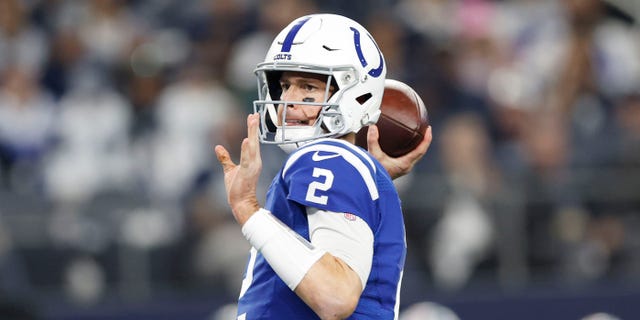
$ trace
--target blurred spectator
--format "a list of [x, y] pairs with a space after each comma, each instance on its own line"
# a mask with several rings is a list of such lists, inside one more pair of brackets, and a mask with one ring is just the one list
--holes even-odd
[[77, 30], [69, 28], [56, 31], [52, 36], [50, 57], [43, 71], [42, 82], [54, 95], [59, 100], [72, 87], [81, 85], [84, 81], [93, 81], [101, 76], [95, 68], [90, 62], [86, 53], [86, 49], [80, 38]]
[[405, 25], [394, 16], [385, 11], [381, 11], [370, 14], [366, 26], [374, 38], [378, 40], [381, 52], [384, 52], [386, 64], [388, 65], [387, 78], [398, 79], [406, 79], [410, 77], [409, 73], [414, 66], [407, 65], [413, 60], [407, 59], [407, 50], [410, 39], [410, 34]]
[[61, 202], [80, 203], [88, 200], [99, 191], [118, 189], [126, 189], [132, 182], [128, 131], [131, 120], [131, 112], [128, 99], [100, 83], [85, 82], [67, 93], [60, 102], [60, 119], [56, 122], [57, 146], [49, 155], [46, 167], [47, 192], [54, 199]]
[[[143, 31], [145, 30], [144, 21], [135, 18], [124, 0], [95, 0], [97, 1], [82, 2], [81, 6], [84, 6], [80, 15], [76, 16], [73, 22], [80, 32], [80, 37], [88, 50], [88, 54], [102, 64], [108, 67], [112, 67], [121, 62], [126, 61], [134, 43]], [[76, 2], [73, 6], [79, 6]]]
[[234, 42], [245, 34], [254, 23], [249, 14], [248, 2], [245, 0], [201, 0], [197, 5], [198, 11], [197, 15], [199, 19], [192, 20], [189, 25], [188, 29], [192, 40], [194, 44], [194, 55], [197, 60], [208, 65], [210, 70], [215, 78], [223, 79], [225, 75], [227, 62], [229, 61], [231, 51]]
[[500, 178], [492, 159], [492, 149], [486, 129], [478, 117], [471, 114], [462, 114], [450, 118], [443, 129], [440, 137], [441, 153], [445, 181], [449, 193], [443, 201], [442, 216], [434, 228], [433, 234], [429, 236], [431, 252], [428, 258], [433, 271], [435, 284], [442, 289], [453, 290], [459, 289], [467, 283], [477, 265], [488, 257], [494, 238], [495, 229], [492, 208], [496, 199], [493, 198], [500, 187]]
[[238, 121], [238, 116], [241, 109], [237, 104], [235, 97], [201, 65], [194, 64], [184, 70], [177, 81], [167, 86], [160, 95], [156, 111], [157, 131], [152, 139], [150, 152], [148, 161], [142, 160], [139, 165], [150, 163], [148, 170], [140, 168], [147, 175], [145, 184], [153, 196], [173, 201], [180, 200], [194, 185], [202, 175], [208, 172], [213, 161], [212, 145], [223, 143], [228, 135], [237, 133], [242, 122]]
[[123, 81], [125, 95], [129, 98], [132, 109], [132, 120], [129, 130], [131, 141], [134, 145], [138, 139], [144, 139], [151, 135], [156, 128], [156, 120], [154, 116], [157, 107], [158, 99], [165, 85], [165, 79], [161, 74], [145, 75], [138, 75], [131, 72]]
[[45, 84], [50, 87], [59, 97], [72, 87], [80, 86], [85, 82], [99, 82], [103, 85], [110, 85], [114, 88], [115, 75], [121, 66], [128, 66], [131, 52], [135, 45], [145, 34], [148, 29], [145, 19], [136, 19], [126, 2], [121, 0], [99, 0], [87, 2], [81, 1], [61, 1], [56, 5], [48, 4], [47, 12], [45, 23], [50, 26], [55, 41], [52, 47], [52, 57], [48, 64], [44, 79]]
[[569, 108], [581, 94], [601, 94], [605, 96], [613, 96], [626, 93], [637, 88], [640, 83], [640, 41], [632, 29], [622, 21], [608, 16], [606, 4], [603, 0], [566, 0], [562, 2], [566, 11], [566, 27], [560, 35], [567, 40], [564, 54], [559, 57], [557, 66], [565, 66], [558, 69], [555, 95], [557, 99], [551, 101], [559, 104], [558, 108]]
[[[570, 142], [570, 130], [562, 119], [552, 112], [541, 112], [529, 116], [528, 121], [523, 126], [520, 139], [524, 164], [522, 175], [523, 183], [520, 184], [522, 191], [537, 201], [526, 201], [524, 210], [528, 218], [527, 230], [530, 241], [529, 254], [530, 262], [535, 265], [548, 263], [558, 266], [563, 264], [562, 260], [569, 255], [572, 246], [564, 247], [554, 245], [555, 238], [549, 234], [554, 221], [566, 212], [581, 212], [584, 208], [584, 203], [581, 194], [576, 185], [576, 173], [571, 170], [572, 146]], [[581, 225], [577, 224], [571, 229], [563, 229], [562, 232], [570, 232]]]
[[188, 255], [180, 262], [182, 271], [191, 285], [196, 287], [211, 286], [220, 288], [223, 295], [233, 302], [240, 291], [240, 286], [246, 267], [247, 251], [250, 247], [241, 237], [240, 227], [235, 223], [230, 212], [225, 206], [225, 199], [214, 194], [215, 190], [210, 189], [200, 191], [192, 196], [187, 207], [187, 232], [185, 237]]
[[43, 157], [52, 144], [57, 108], [51, 96], [39, 86], [35, 75], [28, 70], [17, 67], [12, 67], [3, 72], [0, 90], [0, 170], [5, 178], [4, 185], [8, 185], [16, 191], [36, 192], [41, 183], [40, 166]]
[[616, 132], [613, 137], [607, 136], [610, 144], [614, 145], [613, 150], [605, 149], [612, 153], [608, 156], [611, 165], [615, 165], [632, 169], [635, 168], [640, 168], [640, 89], [636, 89], [635, 91], [620, 97], [617, 102], [614, 108], [614, 117], [615, 121], [614, 128]]
[[406, 17], [406, 21], [413, 29], [422, 33], [436, 42], [436, 43], [445, 45], [453, 38], [457, 28], [455, 19], [451, 18], [455, 16], [456, 9], [461, 1], [421, 0], [400, 0], [397, 6], [399, 16]]
[[29, 10], [25, 1], [15, 0], [0, 1], [0, 73], [6, 71], [7, 68], [14, 67], [24, 70], [28, 73], [34, 74], [38, 74], [46, 60], [48, 53], [47, 48], [48, 44], [48, 40], [45, 34], [35, 25], [29, 20]]
[[155, 115], [159, 97], [167, 84], [174, 80], [175, 73], [179, 73], [192, 54], [192, 44], [186, 34], [181, 29], [167, 28], [155, 30], [144, 36], [132, 51], [129, 65], [122, 65], [117, 75], [117, 80], [114, 86], [130, 99], [133, 116], [130, 132], [134, 144], [140, 139], [145, 139], [157, 129]]

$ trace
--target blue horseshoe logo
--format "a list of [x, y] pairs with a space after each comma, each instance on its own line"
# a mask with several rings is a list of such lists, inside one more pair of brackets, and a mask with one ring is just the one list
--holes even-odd
[[[366, 67], [368, 64], [364, 57], [361, 46], [360, 41], [360, 33], [355, 27], [349, 27], [354, 33], [354, 43], [358, 57], [361, 63], [362, 67]], [[382, 56], [381, 52], [379, 48], [371, 36], [369, 35], [370, 39], [374, 44], [379, 54], [379, 65], [377, 68], [369, 70], [368, 74], [376, 78], [380, 76], [384, 67], [384, 60]]]

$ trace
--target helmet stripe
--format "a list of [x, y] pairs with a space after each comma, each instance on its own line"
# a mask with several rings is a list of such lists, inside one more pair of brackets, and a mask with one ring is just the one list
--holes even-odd
[[384, 67], [384, 59], [383, 59], [381, 51], [378, 46], [374, 39], [373, 39], [371, 35], [369, 35], [370, 38], [372, 42], [373, 42], [377, 49], [379, 54], [379, 65], [377, 68], [369, 70], [368, 74], [376, 78], [381, 75], [382, 71]]
[[[352, 27], [350, 28], [354, 33], [354, 43], [358, 57], [361, 63], [362, 67], [366, 67], [368, 64], [363, 54], [360, 42], [360, 32], [356, 28]], [[368, 74], [376, 78], [380, 76], [384, 67], [384, 60], [381, 52], [374, 40], [370, 37], [379, 53], [379, 67], [369, 70]]]
[[282, 45], [281, 53], [282, 52], [290, 52], [294, 39], [298, 32], [301, 28], [311, 17], [307, 17], [307, 18], [301, 20], [293, 26], [287, 35]]

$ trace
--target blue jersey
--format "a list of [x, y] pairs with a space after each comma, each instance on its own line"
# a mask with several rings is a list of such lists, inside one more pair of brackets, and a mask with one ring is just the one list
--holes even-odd
[[[267, 193], [265, 208], [285, 224], [300, 235], [310, 241], [306, 206], [334, 212], [345, 213], [345, 218], [349, 218], [349, 214], [356, 215], [366, 222], [374, 236], [373, 260], [369, 277], [356, 309], [349, 319], [392, 319], [396, 317], [400, 286], [406, 253], [405, 230], [399, 197], [390, 177], [382, 165], [362, 149], [342, 140], [322, 139], [298, 149], [290, 155], [285, 164], [273, 181]], [[318, 319], [314, 312], [280, 279], [260, 253], [252, 249], [238, 304], [239, 319]]]

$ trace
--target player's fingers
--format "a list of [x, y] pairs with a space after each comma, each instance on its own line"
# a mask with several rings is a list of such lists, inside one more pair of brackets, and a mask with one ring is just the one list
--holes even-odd
[[247, 146], [243, 154], [247, 156], [246, 161], [252, 161], [255, 163], [259, 163], [260, 159], [260, 155], [259, 134], [259, 116], [258, 112], [247, 116], [248, 139]]
[[258, 139], [259, 113], [256, 113], [248, 115], [247, 120], [247, 126], [248, 130], [247, 135], [250, 139], [252, 143], [255, 142], [257, 143]]
[[432, 140], [432, 131], [431, 126], [429, 126], [426, 131], [422, 141], [421, 142], [417, 148], [418, 149], [422, 150], [423, 152], [427, 152], [426, 151], [430, 145]]
[[432, 133], [431, 126], [429, 126], [426, 131], [422, 141], [416, 147], [416, 148], [407, 154], [408, 158], [410, 158], [412, 162], [415, 161], [419, 160], [425, 154], [429, 147], [431, 143], [432, 139]]
[[370, 125], [368, 129], [367, 136], [368, 151], [372, 154], [376, 155], [382, 153], [381, 146], [380, 148], [379, 141], [379, 131], [376, 125]]
[[236, 166], [235, 165], [231, 159], [229, 153], [223, 146], [219, 145], [218, 145], [216, 146], [215, 147], [215, 152], [218, 160], [222, 166], [225, 173], [234, 168]]
[[248, 137], [243, 139], [241, 146], [240, 165], [242, 168], [248, 167], [252, 158], [251, 149], [250, 151], [251, 144], [250, 140]]
[[430, 145], [432, 141], [432, 128], [433, 127], [429, 126], [426, 131], [423, 139], [418, 147], [422, 152], [422, 154], [426, 153], [426, 152]]

